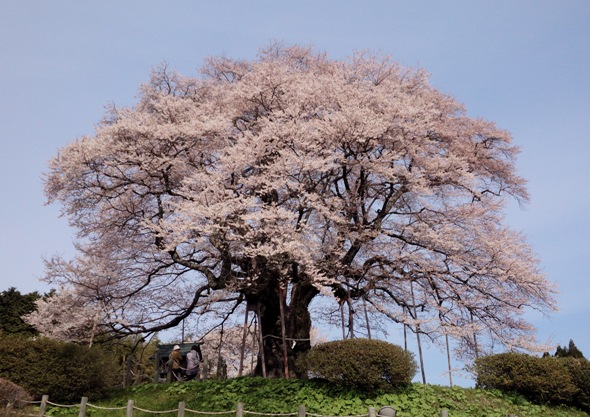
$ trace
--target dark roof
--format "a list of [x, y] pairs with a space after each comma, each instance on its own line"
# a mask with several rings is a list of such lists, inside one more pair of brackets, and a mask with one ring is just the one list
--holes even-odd
[[174, 346], [177, 345], [181, 347], [180, 351], [183, 356], [187, 354], [191, 349], [192, 345], [202, 345], [204, 342], [193, 342], [189, 343], [182, 343], [166, 344], [158, 345], [158, 351], [161, 358], [169, 356], [172, 351]]

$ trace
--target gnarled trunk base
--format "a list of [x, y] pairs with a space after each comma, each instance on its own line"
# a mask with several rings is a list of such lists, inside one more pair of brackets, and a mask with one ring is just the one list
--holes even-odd
[[[285, 340], [288, 361], [289, 377], [305, 378], [307, 374], [297, 368], [297, 359], [311, 348], [311, 318], [308, 308], [311, 301], [319, 292], [310, 283], [300, 283], [292, 284], [289, 304], [284, 306]], [[278, 284], [269, 286], [255, 296], [247, 296], [249, 304], [259, 303], [260, 315], [259, 320], [263, 341], [264, 357], [266, 376], [273, 378], [286, 378], [283, 339], [281, 321], [280, 294]], [[255, 369], [255, 375], [263, 375], [261, 354]]]

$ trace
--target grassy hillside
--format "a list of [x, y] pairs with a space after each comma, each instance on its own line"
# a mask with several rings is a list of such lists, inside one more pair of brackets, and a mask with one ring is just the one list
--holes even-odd
[[[452, 388], [430, 385], [414, 384], [396, 393], [383, 393], [367, 394], [335, 387], [318, 381], [309, 381], [253, 378], [249, 377], [218, 381], [189, 382], [166, 384], [147, 384], [116, 393], [107, 401], [90, 402], [101, 407], [125, 407], [129, 399], [134, 400], [136, 407], [147, 410], [172, 410], [178, 408], [179, 401], [184, 401], [188, 410], [222, 412], [235, 410], [238, 402], [244, 403], [244, 411], [273, 414], [297, 413], [299, 404], [304, 404], [308, 413], [326, 416], [353, 416], [367, 415], [369, 407], [393, 406], [397, 411], [397, 417], [438, 417], [443, 408], [448, 408], [450, 417], [503, 417], [509, 414], [514, 414], [519, 417], [586, 417], [590, 415], [576, 409], [531, 404], [519, 396], [508, 396], [496, 391], [487, 391], [456, 387]], [[112, 410], [106, 410], [90, 407], [92, 417], [124, 415], [124, 411], [118, 413]], [[64, 408], [49, 411], [51, 415], [69, 415]], [[133, 415], [139, 417], [154, 416], [136, 409]], [[77, 415], [77, 409], [70, 409], [71, 415]], [[187, 416], [200, 414], [187, 412]], [[246, 417], [252, 414], [245, 413]]]

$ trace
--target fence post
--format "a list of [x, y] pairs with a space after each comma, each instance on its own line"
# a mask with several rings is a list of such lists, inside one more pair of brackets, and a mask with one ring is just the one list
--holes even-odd
[[88, 399], [87, 397], [82, 397], [80, 405], [79, 415], [77, 416], [81, 417], [85, 417], [86, 416], [86, 412]]
[[368, 412], [368, 416], [371, 417], [376, 417], [376, 412], [375, 407], [371, 406], [370, 408], [369, 406]]
[[298, 417], [305, 417], [306, 415], [305, 406], [306, 405], [302, 404], [298, 406]]
[[448, 410], [446, 409], [442, 409], [441, 412], [441, 417], [448, 417], [449, 415]]
[[5, 415], [6, 417], [10, 417], [12, 415], [12, 411], [10, 411], [14, 408], [12, 403], [10, 402], [9, 401], [6, 405], [5, 411]]
[[180, 401], [178, 407], [178, 417], [184, 417], [185, 415], [185, 403], [184, 401]]
[[43, 417], [45, 414], [46, 409], [48, 400], [48, 395], [43, 395], [42, 398], [40, 407], [39, 412], [39, 417]]
[[128, 402], [126, 410], [126, 417], [132, 417], [133, 415], [133, 413], [134, 401], [130, 399]]
[[243, 417], [244, 411], [244, 404], [240, 402], [238, 404], [237, 402], [236, 413], [236, 417]]

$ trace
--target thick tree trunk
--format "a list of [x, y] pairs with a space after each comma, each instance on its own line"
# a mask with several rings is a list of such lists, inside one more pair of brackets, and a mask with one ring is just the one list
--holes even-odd
[[[278, 280], [272, 280], [272, 285], [268, 285], [263, 292], [247, 296], [248, 302], [253, 303], [260, 302], [260, 315], [259, 320], [262, 332], [265, 364], [267, 377], [285, 377], [285, 371], [284, 348], [286, 347], [288, 362], [288, 366], [291, 376], [304, 377], [306, 376], [296, 368], [296, 359], [311, 348], [310, 334], [311, 328], [311, 318], [308, 308], [311, 301], [318, 294], [318, 290], [308, 283], [300, 282], [289, 285], [290, 295], [289, 303], [285, 304], [284, 315], [286, 346], [283, 345], [281, 326], [281, 314], [279, 300]], [[259, 355], [255, 375], [262, 375], [261, 355]]]

